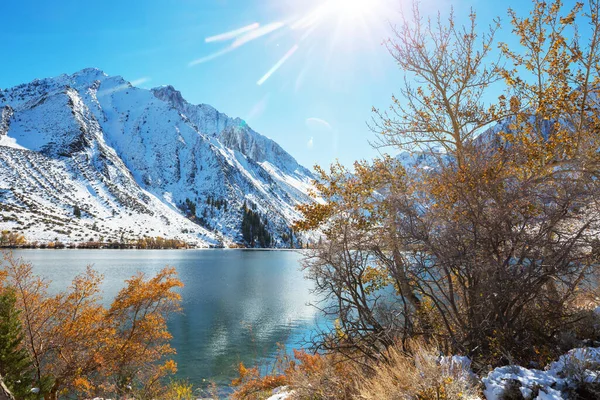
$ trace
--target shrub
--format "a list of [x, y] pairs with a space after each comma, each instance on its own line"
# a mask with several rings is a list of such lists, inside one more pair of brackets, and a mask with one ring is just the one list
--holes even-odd
[[375, 373], [360, 385], [360, 398], [369, 400], [382, 399], [398, 400], [405, 399], [434, 400], [475, 398], [479, 393], [479, 389], [469, 371], [451, 360], [441, 358], [438, 351], [435, 347], [418, 342], [412, 342], [407, 348], [410, 353], [401, 351], [397, 345], [388, 349], [388, 361], [379, 364], [375, 369]]
[[165, 398], [173, 400], [191, 400], [195, 399], [193, 388], [192, 384], [184, 380], [172, 380], [168, 386], [166, 392], [167, 392]]
[[251, 368], [247, 368], [241, 361], [238, 367], [239, 377], [232, 381], [232, 386], [238, 387], [232, 396], [233, 399], [252, 399], [261, 400], [270, 397], [271, 390], [280, 386], [284, 386], [289, 382], [285, 375], [276, 373], [269, 375], [261, 376], [258, 367]]
[[281, 350], [268, 375], [262, 377], [258, 367], [246, 368], [241, 362], [238, 369], [239, 377], [231, 383], [237, 389], [232, 396], [233, 399], [264, 399], [271, 396], [273, 389], [283, 386], [288, 386], [291, 390], [291, 398], [298, 399], [329, 400], [337, 400], [350, 399], [357, 394], [356, 384], [361, 376], [356, 365], [336, 354], [323, 355], [319, 354], [310, 354], [302, 350], [294, 350], [294, 357], [290, 357], [284, 350]]
[[377, 361], [368, 360], [363, 363], [353, 362], [339, 353], [321, 354], [310, 354], [304, 351], [294, 350], [294, 358], [284, 355], [279, 357], [271, 375], [260, 376], [258, 368], [249, 369], [240, 363], [239, 371], [240, 377], [232, 382], [237, 388], [232, 398], [237, 399], [265, 399], [271, 395], [274, 388], [286, 385], [290, 390], [290, 399], [332, 400], [368, 399], [377, 400], [451, 400], [476, 398], [480, 393], [476, 378], [470, 371], [461, 358], [451, 358], [441, 357], [437, 347], [415, 340], [405, 346], [406, 351], [401, 350], [401, 345], [394, 345], [387, 349], [387, 357]]
[[341, 399], [352, 399], [357, 393], [357, 384], [363, 375], [359, 366], [348, 361], [348, 359], [342, 359], [340, 355], [332, 354], [323, 355], [317, 354], [309, 354], [303, 351], [294, 350], [294, 355], [297, 362], [293, 362], [291, 366], [286, 373], [288, 377], [290, 389], [293, 389], [293, 398], [302, 399], [328, 400]]
[[[465, 26], [459, 26], [451, 13], [448, 22], [425, 19], [416, 4], [407, 23], [401, 24], [387, 43], [392, 55], [406, 74], [405, 84], [387, 111], [377, 111], [372, 128], [379, 134], [379, 145], [413, 153], [414, 164], [388, 157], [371, 162], [356, 162], [353, 171], [336, 162], [328, 171], [317, 167], [315, 202], [297, 206], [303, 217], [294, 227], [300, 230], [321, 230], [326, 241], [306, 257], [304, 265], [318, 292], [325, 300], [321, 308], [327, 316], [339, 319], [342, 336], [333, 331], [320, 345], [328, 351], [360, 351], [376, 361], [396, 339], [433, 338], [451, 352], [471, 355], [480, 367], [552, 359], [561, 353], [559, 333], [573, 330], [580, 316], [569, 306], [600, 260], [597, 200], [600, 193], [598, 174], [599, 124], [596, 75], [583, 59], [600, 59], [600, 41], [582, 42], [572, 29], [585, 26], [591, 36], [600, 34], [600, 1], [567, 4], [534, 0], [528, 17], [509, 11], [513, 32], [522, 47], [516, 49], [500, 44], [500, 61], [492, 56], [498, 24], [479, 30], [474, 11]], [[506, 90], [492, 106], [483, 101], [486, 91], [501, 79], [506, 82]], [[572, 57], [571, 48], [585, 55]], [[529, 69], [525, 78], [520, 69]]]

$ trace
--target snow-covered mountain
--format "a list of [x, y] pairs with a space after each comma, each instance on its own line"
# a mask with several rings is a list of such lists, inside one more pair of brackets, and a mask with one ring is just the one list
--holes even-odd
[[[160, 236], [194, 241], [201, 245], [213, 244], [222, 237], [226, 243], [242, 242], [242, 224], [244, 205], [260, 216], [273, 238], [274, 245], [285, 246], [291, 223], [298, 215], [294, 208], [299, 203], [310, 201], [307, 192], [311, 184], [312, 174], [276, 143], [252, 130], [242, 119], [229, 117], [210, 106], [189, 104], [171, 85], [148, 90], [136, 88], [119, 76], [109, 76], [97, 69], [88, 68], [74, 74], [39, 80], [0, 91], [0, 228], [20, 231], [30, 240], [71, 242], [75, 241], [136, 239], [141, 236]], [[74, 208], [81, 209], [81, 218], [75, 217]]]

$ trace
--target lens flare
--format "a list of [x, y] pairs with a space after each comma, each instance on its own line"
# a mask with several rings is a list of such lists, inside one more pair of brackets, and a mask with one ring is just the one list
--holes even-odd
[[261, 37], [269, 34], [277, 30], [282, 28], [285, 24], [282, 22], [274, 22], [251, 31], [239, 37], [233, 42], [232, 47], [236, 48], [241, 46], [249, 42], [257, 39]]
[[256, 83], [260, 86], [266, 82], [291, 56], [297, 51], [299, 47], [298, 45], [294, 45], [272, 68]]
[[244, 27], [227, 32], [219, 34], [214, 36], [208, 37], [205, 40], [206, 43], [209, 43], [219, 41], [224, 41], [234, 39], [239, 36], [250, 31], [252, 31], [260, 27], [260, 23], [254, 23]]

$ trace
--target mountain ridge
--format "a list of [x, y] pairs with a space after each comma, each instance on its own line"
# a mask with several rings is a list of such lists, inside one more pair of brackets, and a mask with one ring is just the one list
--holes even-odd
[[[104, 226], [100, 234], [113, 240], [123, 238], [124, 232], [131, 237], [159, 234], [195, 242], [200, 246], [213, 245], [223, 240], [229, 244], [247, 242], [241, 224], [250, 209], [260, 217], [260, 221], [272, 235], [272, 245], [279, 248], [288, 245], [291, 223], [298, 216], [295, 205], [311, 200], [307, 194], [313, 175], [274, 141], [254, 131], [241, 118], [231, 118], [206, 104], [192, 105], [171, 85], [149, 90], [138, 88], [119, 76], [110, 76], [97, 68], [86, 68], [73, 74], [41, 79], [0, 91], [0, 194], [0, 228], [18, 230], [35, 240], [49, 240], [51, 236], [60, 241], [78, 241], [82, 238], [101, 236], [92, 227]], [[31, 226], [32, 210], [58, 217], [65, 228], [57, 229], [54, 223], [47, 223], [43, 232]], [[82, 201], [83, 218], [73, 218], [72, 208]], [[60, 187], [46, 174], [52, 170], [66, 183]], [[14, 216], [15, 206], [24, 217]]]

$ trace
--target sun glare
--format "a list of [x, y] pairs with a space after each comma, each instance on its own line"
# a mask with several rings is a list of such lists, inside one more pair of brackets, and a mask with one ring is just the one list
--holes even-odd
[[371, 15], [380, 4], [377, 0], [328, 0], [326, 3], [327, 12], [333, 15], [350, 21], [367, 17], [367, 16]]
[[292, 26], [293, 29], [305, 29], [315, 25], [326, 24], [324, 25], [339, 24], [371, 23], [376, 21], [374, 17], [383, 15], [385, 0], [324, 0], [315, 10], [305, 10], [305, 15], [297, 20]]
[[256, 22], [231, 31], [217, 34], [206, 38], [205, 43], [225, 42], [230, 41], [229, 45], [216, 52], [190, 62], [190, 66], [207, 62], [224, 55], [248, 43], [267, 36], [289, 34], [296, 43], [286, 52], [282, 56], [264, 76], [257, 81], [258, 86], [263, 84], [296, 53], [304, 48], [311, 48], [319, 44], [326, 44], [327, 53], [330, 57], [345, 48], [355, 47], [358, 43], [369, 46], [379, 45], [381, 40], [380, 33], [389, 15], [387, 5], [391, 0], [316, 0], [299, 3], [290, 12], [291, 16], [286, 18], [261, 24]]

